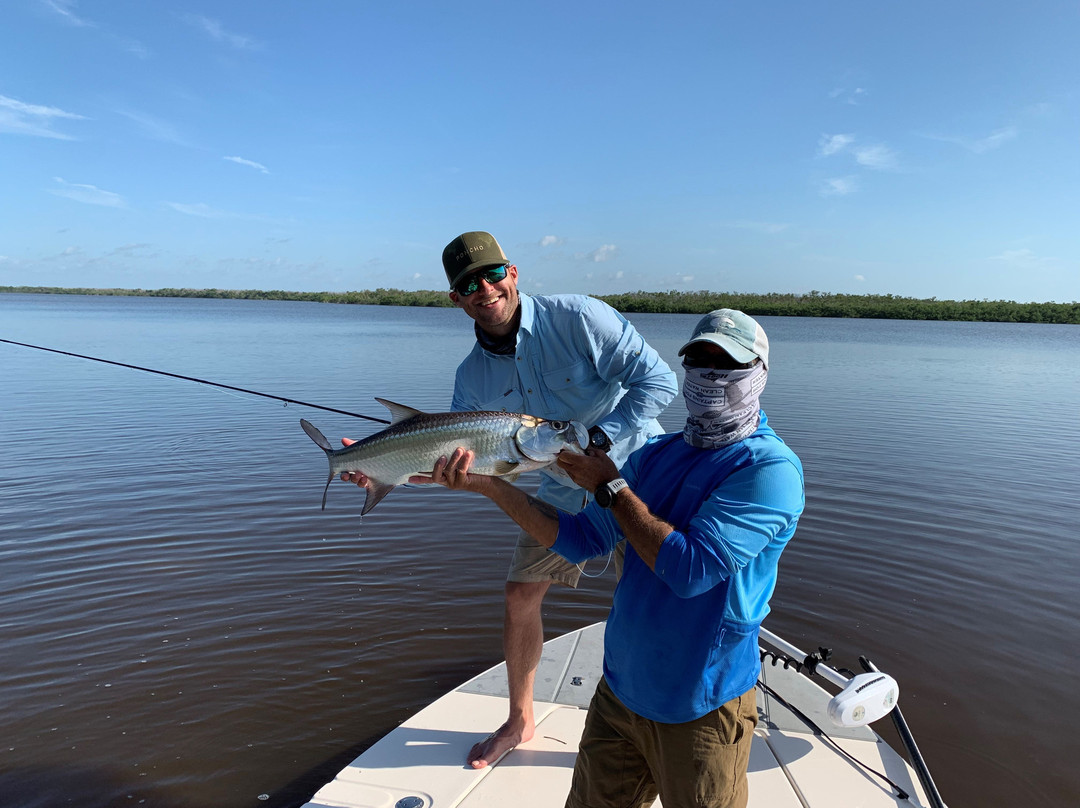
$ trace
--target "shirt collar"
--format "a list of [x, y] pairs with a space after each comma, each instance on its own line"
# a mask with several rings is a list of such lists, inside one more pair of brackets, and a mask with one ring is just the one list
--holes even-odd
[[521, 314], [519, 327], [527, 332], [532, 333], [535, 316], [535, 304], [531, 297], [519, 290], [518, 292]]

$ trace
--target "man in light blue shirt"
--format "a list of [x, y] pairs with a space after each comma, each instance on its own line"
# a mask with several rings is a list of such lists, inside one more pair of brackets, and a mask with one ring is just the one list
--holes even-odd
[[[589, 427], [592, 446], [606, 452], [616, 467], [650, 438], [663, 432], [655, 418], [678, 393], [675, 374], [623, 316], [602, 301], [580, 295], [529, 296], [517, 290], [518, 271], [491, 234], [478, 231], [461, 234], [443, 250], [443, 263], [451, 288], [450, 299], [474, 320], [477, 344], [457, 369], [452, 409], [521, 412], [552, 420], [576, 420]], [[540, 605], [552, 582], [576, 587], [582, 568], [553, 553], [525, 531], [521, 531], [505, 588], [506, 601], [504, 644], [510, 695], [510, 713], [506, 723], [470, 751], [468, 761], [475, 768], [485, 767], [534, 734], [532, 687], [544, 640]], [[588, 494], [565, 475], [544, 472], [537, 497], [567, 513], [577, 513], [586, 503]]]

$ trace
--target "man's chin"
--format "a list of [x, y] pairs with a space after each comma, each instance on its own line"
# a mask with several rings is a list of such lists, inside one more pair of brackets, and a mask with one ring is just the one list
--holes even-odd
[[509, 310], [508, 301], [504, 298], [499, 298], [490, 304], [476, 304], [473, 308], [477, 319], [495, 322], [503, 322], [512, 314]]

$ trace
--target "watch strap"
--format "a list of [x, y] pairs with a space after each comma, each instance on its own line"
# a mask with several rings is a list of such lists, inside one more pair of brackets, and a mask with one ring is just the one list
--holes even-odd
[[620, 477], [599, 486], [596, 492], [595, 497], [598, 504], [603, 508], [611, 508], [614, 503], [615, 496], [622, 490], [629, 487], [627, 481]]

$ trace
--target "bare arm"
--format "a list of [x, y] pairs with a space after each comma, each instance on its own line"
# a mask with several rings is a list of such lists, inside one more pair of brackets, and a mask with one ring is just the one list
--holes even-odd
[[[556, 509], [499, 478], [468, 474], [468, 469], [475, 455], [460, 448], [445, 463], [441, 460], [436, 465], [430, 480], [458, 490], [470, 490], [487, 496], [520, 526], [548, 548], [557, 540], [559, 523]], [[647, 505], [628, 487], [617, 494], [612, 511], [623, 533], [641, 558], [653, 569], [662, 543], [675, 528], [650, 512]], [[602, 484], [615, 479], [619, 476], [615, 466], [605, 453], [590, 449], [586, 455], [562, 453], [559, 458], [559, 464], [579, 486], [592, 492]], [[413, 482], [427, 482], [427, 478], [413, 478]]]
[[475, 457], [475, 453], [458, 447], [449, 458], [442, 458], [435, 464], [431, 477], [412, 477], [410, 483], [438, 483], [452, 489], [472, 491], [488, 497], [523, 529], [547, 547], [554, 545], [558, 532], [558, 511], [554, 507], [531, 496], [500, 478], [471, 474], [467, 471]]

